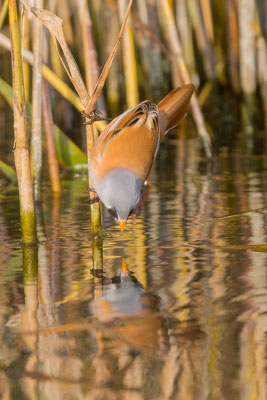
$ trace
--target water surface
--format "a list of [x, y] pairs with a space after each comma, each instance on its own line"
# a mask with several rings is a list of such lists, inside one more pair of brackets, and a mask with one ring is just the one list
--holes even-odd
[[[48, 181], [44, 182], [42, 211], [39, 216], [38, 272], [36, 267], [35, 249], [22, 249], [21, 242], [17, 186], [8, 185], [3, 177], [0, 182], [0, 397], [4, 399], [119, 399], [126, 400], [182, 399], [266, 399], [267, 263], [266, 221], [267, 215], [267, 157], [263, 139], [258, 146], [242, 146], [244, 133], [241, 129], [234, 141], [217, 143], [213, 160], [208, 162], [203, 154], [199, 140], [194, 134], [186, 135], [183, 130], [171, 133], [161, 147], [157, 161], [151, 175], [151, 186], [137, 216], [130, 219], [123, 233], [104, 209], [104, 230], [103, 263], [101, 263], [101, 249], [95, 250], [93, 259], [90, 230], [90, 218], [86, 177], [67, 175], [62, 180], [63, 193], [61, 199], [52, 196]], [[2, 150], [5, 161], [12, 161], [12, 156]]]

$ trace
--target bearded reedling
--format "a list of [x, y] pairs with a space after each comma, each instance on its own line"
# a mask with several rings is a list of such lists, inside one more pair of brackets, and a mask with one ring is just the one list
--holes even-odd
[[[92, 151], [89, 169], [90, 176], [94, 189], [98, 196], [91, 200], [96, 202], [100, 199], [119, 224], [122, 231], [127, 220], [137, 206], [140, 200], [142, 186], [147, 179], [157, 155], [159, 145], [165, 134], [180, 123], [188, 111], [191, 97], [194, 91], [194, 85], [190, 83], [172, 90], [157, 106], [148, 100], [142, 102], [133, 108], [129, 109], [111, 121], [106, 127], [97, 140]], [[89, 120], [89, 124], [98, 119], [102, 119], [98, 112], [89, 115], [82, 113]]]

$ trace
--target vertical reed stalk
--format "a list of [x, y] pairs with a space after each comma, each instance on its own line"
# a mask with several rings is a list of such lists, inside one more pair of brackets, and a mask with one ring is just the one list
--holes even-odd
[[[161, 99], [162, 92], [166, 92], [167, 84], [164, 76], [164, 72], [162, 68], [163, 58], [160, 50], [158, 46], [152, 45], [151, 48], [151, 65], [153, 66], [150, 73], [151, 75], [151, 81], [152, 85], [157, 101]], [[147, 22], [151, 28], [154, 35], [160, 38], [160, 32], [159, 23], [157, 15], [157, 2], [153, 0], [148, 0], [147, 4], [148, 12], [148, 20]]]
[[[119, 111], [120, 100], [121, 96], [119, 90], [119, 84], [120, 68], [118, 58], [115, 58], [113, 64], [107, 79], [106, 89], [107, 99], [109, 111], [111, 115], [118, 115]], [[111, 51], [114, 43], [114, 39], [118, 34], [118, 22], [117, 13], [113, 9], [109, 8], [109, 18], [107, 22], [106, 37], [105, 36], [106, 50], [108, 55]]]
[[202, 60], [206, 76], [210, 79], [214, 79], [215, 73], [215, 66], [213, 53], [210, 45], [207, 39], [205, 28], [203, 24], [203, 20], [202, 16], [200, 0], [188, 0], [189, 11], [195, 33], [197, 43], [200, 51], [202, 55]]
[[[30, 22], [28, 14], [28, 12], [25, 12], [23, 16], [23, 26], [22, 24], [23, 32], [22, 36], [23, 40], [22, 51], [22, 55], [24, 56], [24, 50], [28, 50], [30, 47]], [[26, 101], [30, 102], [30, 67], [28, 62], [24, 60], [23, 56], [23, 75], [24, 79], [25, 97]]]
[[229, 71], [230, 81], [235, 93], [240, 93], [239, 68], [239, 50], [238, 29], [238, 25], [236, 5], [236, 0], [227, 0], [226, 4], [227, 8], [227, 26], [228, 42], [227, 40], [228, 47], [228, 51]]
[[[127, 25], [122, 39], [123, 59], [124, 70], [126, 90], [127, 107], [134, 107], [138, 103], [139, 99], [138, 90], [137, 73], [135, 53], [134, 43], [133, 32], [130, 16], [129, 16]], [[127, 0], [118, 0], [119, 8], [119, 12], [121, 23], [123, 19], [126, 11], [127, 5]]]
[[43, 78], [42, 89], [42, 103], [43, 119], [46, 138], [48, 161], [49, 174], [51, 185], [52, 191], [55, 193], [60, 193], [61, 191], [59, 169], [57, 158], [55, 139], [54, 134], [53, 119], [51, 107], [47, 82]]
[[[166, 37], [170, 47], [173, 53], [177, 59], [177, 63], [181, 76], [183, 80], [184, 84], [190, 83], [191, 80], [183, 57], [182, 50], [176, 27], [173, 15], [168, 1], [160, 0], [161, 8], [163, 14], [165, 25]], [[203, 142], [207, 157], [211, 158], [211, 150], [210, 139], [207, 130], [206, 130], [204, 118], [199, 105], [196, 95], [194, 93], [191, 100], [192, 111], [193, 115], [197, 128], [199, 134]]]
[[247, 98], [251, 98], [255, 93], [256, 89], [256, 62], [255, 45], [256, 45], [254, 29], [255, 27], [255, 0], [237, 0], [238, 7], [239, 35], [240, 69], [240, 75], [241, 87], [243, 92]]
[[192, 81], [196, 84], [199, 82], [199, 78], [196, 69], [194, 54], [193, 39], [192, 28], [188, 13], [187, 4], [186, 0], [176, 0], [176, 15], [177, 27], [182, 46], [185, 59], [186, 63], [187, 64]]
[[211, 5], [210, 0], [200, 0], [201, 9], [202, 11], [203, 21], [207, 37], [210, 43], [214, 44], [214, 35], [212, 18]]
[[[141, 83], [145, 91], [148, 98], [152, 98], [151, 88], [150, 81], [150, 73], [153, 69], [151, 62], [150, 41], [148, 37], [144, 35], [143, 31], [139, 29], [140, 30], [135, 31], [135, 37], [137, 42], [137, 46], [140, 47], [140, 53], [142, 73], [142, 81]], [[140, 19], [143, 23], [148, 25], [148, 11], [146, 2], [142, 0], [137, 0], [138, 12]]]
[[9, 19], [11, 42], [12, 75], [13, 85], [14, 120], [14, 129], [15, 133], [14, 152], [16, 170], [18, 178], [20, 205], [20, 213], [22, 233], [22, 238], [26, 245], [36, 241], [35, 215], [34, 208], [30, 162], [28, 142], [26, 117], [23, 80], [22, 65], [20, 46], [18, 20], [16, 0], [9, 0]]
[[[33, 181], [34, 197], [36, 201], [41, 201], [41, 185], [42, 163], [42, 117], [41, 119], [42, 98], [41, 94], [42, 90], [42, 32], [43, 28], [41, 22], [36, 18], [34, 19], [33, 34], [33, 54], [34, 54], [33, 71], [32, 104], [32, 124], [31, 147], [32, 166], [33, 176]], [[35, 0], [35, 7], [39, 8], [43, 8], [43, 0]]]

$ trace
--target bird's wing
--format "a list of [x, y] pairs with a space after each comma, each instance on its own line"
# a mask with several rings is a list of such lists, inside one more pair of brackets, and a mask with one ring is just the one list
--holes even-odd
[[111, 168], [127, 168], [132, 170], [143, 180], [145, 180], [150, 170], [158, 148], [159, 142], [158, 107], [149, 101], [145, 101], [128, 110], [116, 118], [107, 126], [98, 139], [93, 149], [92, 156], [93, 167], [97, 172], [100, 180]]

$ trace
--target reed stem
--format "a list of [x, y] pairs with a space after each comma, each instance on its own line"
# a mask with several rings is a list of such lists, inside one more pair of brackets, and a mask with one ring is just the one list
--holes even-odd
[[[125, 30], [122, 40], [123, 60], [124, 72], [126, 91], [126, 95], [127, 105], [129, 108], [134, 107], [138, 103], [139, 99], [138, 90], [137, 73], [135, 53], [133, 33], [132, 25], [130, 16], [129, 16]], [[119, 13], [121, 22], [122, 22], [127, 8], [127, 0], [119, 0]]]
[[251, 100], [255, 93], [256, 89], [256, 43], [254, 30], [255, 26], [255, 15], [256, 9], [254, 0], [237, 0], [238, 8], [239, 36], [240, 77], [242, 91], [248, 100]]
[[15, 136], [14, 147], [14, 153], [16, 170], [18, 178], [20, 205], [20, 213], [22, 234], [23, 242], [26, 244], [36, 243], [36, 233], [35, 216], [33, 196], [32, 181], [28, 141], [26, 115], [23, 80], [22, 63], [20, 45], [18, 19], [16, 0], [9, 0], [9, 19], [11, 43], [12, 76], [13, 84], [14, 119], [14, 132]]
[[[34, 199], [37, 201], [41, 201], [41, 186], [42, 164], [42, 96], [40, 95], [42, 92], [42, 33], [43, 27], [39, 20], [35, 18], [34, 20], [33, 33], [33, 75], [32, 98], [32, 124], [31, 147], [32, 168], [33, 176]], [[35, 7], [39, 8], [43, 8], [43, 0], [35, 0]]]
[[30, 101], [30, 88], [31, 84], [30, 79], [30, 68], [29, 63], [24, 60], [24, 49], [29, 51], [30, 45], [30, 22], [29, 17], [27, 12], [23, 14], [23, 22], [22, 26], [23, 30], [22, 36], [23, 40], [22, 45], [23, 67], [24, 86], [25, 92], [25, 99], [26, 101]]
[[52, 191], [55, 193], [60, 193], [61, 191], [60, 179], [59, 172], [59, 168], [57, 159], [56, 146], [54, 134], [53, 118], [52, 113], [49, 95], [48, 86], [47, 82], [43, 79], [42, 86], [42, 100], [43, 120], [46, 138], [47, 149], [49, 174], [51, 185]]

